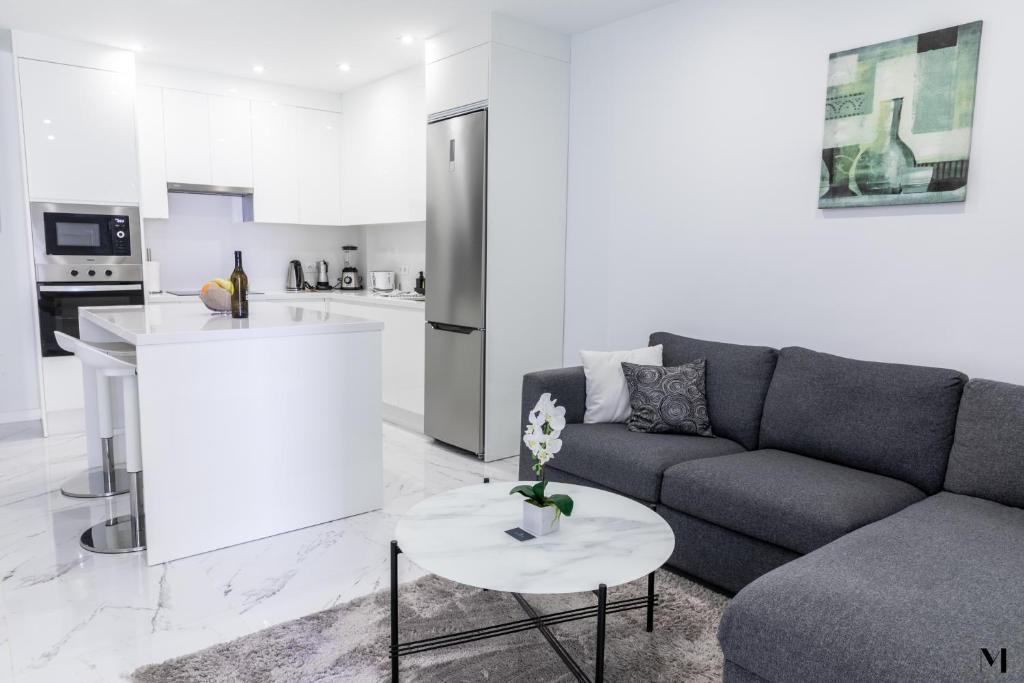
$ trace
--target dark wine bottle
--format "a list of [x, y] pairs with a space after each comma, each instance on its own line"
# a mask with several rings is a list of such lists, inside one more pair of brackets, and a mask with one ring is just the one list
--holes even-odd
[[241, 251], [234, 251], [235, 263], [235, 267], [230, 276], [230, 280], [233, 286], [233, 290], [231, 296], [231, 312], [233, 318], [248, 318], [248, 280], [242, 266], [242, 256]]

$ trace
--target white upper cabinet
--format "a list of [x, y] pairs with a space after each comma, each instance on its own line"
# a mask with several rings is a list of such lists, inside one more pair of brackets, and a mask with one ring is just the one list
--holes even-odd
[[165, 88], [163, 95], [166, 154], [166, 177], [168, 182], [206, 185], [211, 184], [209, 115], [208, 96], [200, 93]]
[[299, 223], [313, 225], [342, 225], [341, 178], [341, 115], [333, 112], [296, 108], [298, 168], [299, 208]]
[[489, 92], [489, 69], [490, 47], [487, 43], [427, 64], [425, 69], [426, 83], [426, 113], [431, 114], [487, 100]]
[[18, 60], [30, 200], [38, 201], [125, 204], [135, 204], [139, 202], [138, 157], [136, 140], [133, 73], [81, 67], [22, 58]]
[[418, 67], [346, 92], [342, 99], [345, 120], [342, 149], [342, 225], [354, 225], [424, 221], [426, 200], [425, 179], [426, 118], [424, 114], [424, 70]]
[[221, 96], [209, 96], [209, 121], [211, 180], [213, 184], [231, 187], [253, 187], [253, 162], [250, 101], [242, 98]]
[[257, 222], [280, 223], [299, 223], [299, 181], [298, 170], [299, 156], [297, 152], [298, 108], [266, 102], [252, 102], [253, 182], [252, 219]]
[[167, 168], [167, 181], [173, 183], [243, 187], [252, 187], [252, 144], [250, 102], [242, 98], [219, 96], [174, 89], [164, 89], [164, 109]]
[[169, 214], [166, 179], [164, 118], [163, 109], [163, 92], [161, 88], [152, 86], [140, 86], [136, 92], [136, 101], [141, 189], [140, 207], [143, 218], [168, 218]]

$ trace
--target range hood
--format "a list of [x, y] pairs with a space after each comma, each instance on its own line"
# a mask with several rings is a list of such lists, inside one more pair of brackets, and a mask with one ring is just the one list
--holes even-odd
[[249, 197], [253, 195], [253, 188], [249, 187], [237, 187], [218, 185], [195, 184], [185, 183], [174, 183], [168, 182], [167, 187], [169, 193], [198, 194]]

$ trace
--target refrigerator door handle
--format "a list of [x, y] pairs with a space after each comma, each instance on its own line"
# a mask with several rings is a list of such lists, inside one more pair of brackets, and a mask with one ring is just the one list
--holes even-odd
[[433, 328], [440, 331], [449, 332], [460, 334], [470, 334], [475, 331], [484, 331], [483, 328], [477, 328], [454, 325], [444, 323], [428, 322], [427, 324]]

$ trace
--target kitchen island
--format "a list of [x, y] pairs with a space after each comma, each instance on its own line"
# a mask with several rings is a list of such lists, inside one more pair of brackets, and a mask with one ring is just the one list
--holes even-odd
[[313, 311], [281, 302], [250, 302], [247, 320], [212, 314], [199, 303], [92, 308], [80, 309], [80, 331], [83, 341], [123, 341], [136, 346], [138, 374], [148, 563], [152, 565], [377, 509], [382, 506], [381, 337], [382, 323], [336, 313]]

